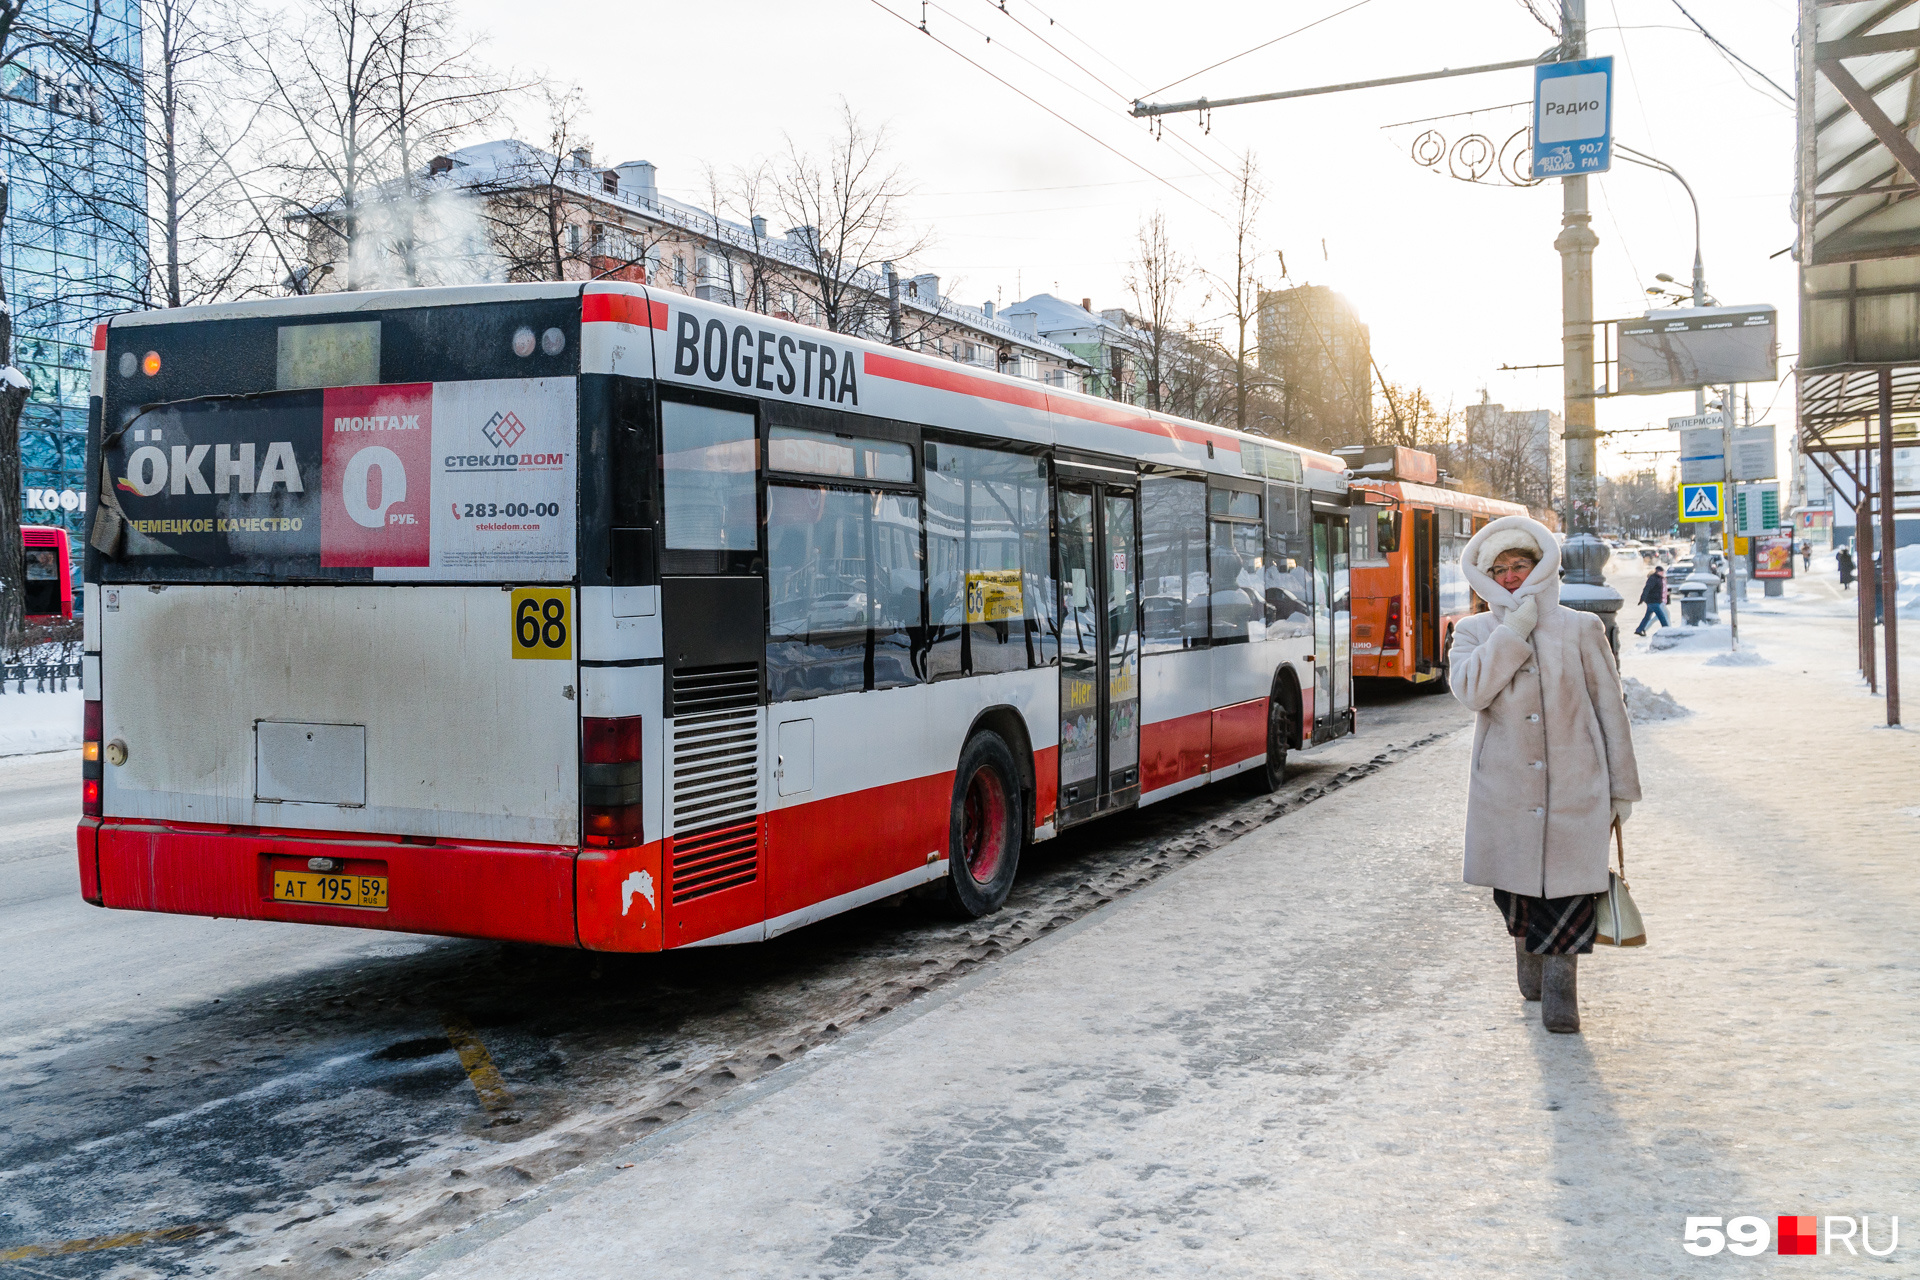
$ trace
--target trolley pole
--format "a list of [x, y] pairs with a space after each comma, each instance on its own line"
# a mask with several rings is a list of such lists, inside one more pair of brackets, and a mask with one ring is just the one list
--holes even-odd
[[[1597, 452], [1592, 285], [1592, 256], [1599, 240], [1592, 229], [1586, 175], [1563, 177], [1562, 228], [1554, 243], [1562, 264], [1565, 479], [1567, 540], [1563, 548], [1564, 583], [1561, 602], [1569, 607], [1599, 615], [1617, 657], [1619, 646], [1617, 616], [1624, 598], [1604, 581], [1604, 568], [1612, 552], [1597, 536]], [[1562, 0], [1562, 59], [1579, 60], [1586, 56], [1585, 0]]]

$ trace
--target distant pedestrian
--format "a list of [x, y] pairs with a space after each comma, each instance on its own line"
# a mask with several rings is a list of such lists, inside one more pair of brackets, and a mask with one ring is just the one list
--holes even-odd
[[1468, 542], [1462, 557], [1462, 572], [1487, 609], [1458, 622], [1449, 654], [1451, 689], [1477, 715], [1469, 782], [1464, 877], [1467, 883], [1491, 887], [1515, 946], [1519, 984], [1524, 998], [1542, 1000], [1542, 1022], [1550, 1032], [1578, 1032], [1577, 955], [1591, 951], [1596, 929], [1596, 898], [1608, 888], [1609, 827], [1627, 819], [1641, 791], [1618, 670], [1600, 618], [1559, 605], [1561, 550], [1550, 530], [1525, 516], [1494, 519]]
[[1835, 557], [1841, 586], [1843, 590], [1849, 588], [1854, 578], [1855, 561], [1849, 548], [1842, 546], [1836, 553]]
[[1664, 569], [1657, 565], [1646, 578], [1638, 601], [1648, 607], [1634, 633], [1637, 637], [1646, 635], [1649, 624], [1656, 619], [1663, 628], [1671, 626], [1665, 607], [1668, 602], [1668, 591]]
[[1811, 540], [1803, 539], [1800, 545], [1800, 550], [1804, 572], [1810, 571], [1810, 564], [1812, 552]]

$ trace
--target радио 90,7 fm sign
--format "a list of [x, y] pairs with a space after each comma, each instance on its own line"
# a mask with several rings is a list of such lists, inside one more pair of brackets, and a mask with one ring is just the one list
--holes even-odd
[[1578, 61], [1536, 64], [1531, 175], [1536, 179], [1603, 173], [1610, 169], [1612, 60], [1610, 56]]

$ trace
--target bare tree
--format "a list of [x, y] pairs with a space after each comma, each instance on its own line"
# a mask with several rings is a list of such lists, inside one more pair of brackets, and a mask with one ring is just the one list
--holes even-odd
[[367, 191], [386, 175], [394, 144], [390, 91], [389, 43], [397, 20], [394, 11], [380, 8], [375, 0], [323, 0], [300, 29], [289, 34], [273, 26], [245, 37], [249, 69], [258, 86], [260, 108], [279, 125], [280, 138], [267, 163], [281, 178], [281, 199], [288, 222], [304, 231], [310, 243], [306, 258], [332, 269], [348, 290], [365, 287], [365, 251], [360, 232]]
[[1134, 299], [1139, 320], [1146, 333], [1146, 345], [1142, 360], [1146, 376], [1148, 408], [1158, 411], [1167, 407], [1169, 374], [1175, 359], [1175, 347], [1181, 327], [1177, 314], [1178, 303], [1187, 285], [1191, 265], [1173, 248], [1163, 213], [1155, 212], [1137, 231], [1136, 256], [1129, 266], [1124, 280]]
[[1241, 431], [1250, 430], [1249, 401], [1260, 373], [1252, 358], [1262, 283], [1256, 269], [1261, 253], [1254, 228], [1267, 194], [1255, 154], [1250, 150], [1241, 156], [1233, 174], [1234, 218], [1234, 257], [1231, 274], [1206, 273], [1226, 303], [1229, 332], [1223, 347], [1234, 363], [1234, 426]]
[[910, 191], [902, 170], [888, 163], [886, 130], [868, 130], [844, 101], [841, 130], [822, 157], [803, 151], [791, 138], [770, 179], [774, 204], [791, 227], [801, 267], [794, 275], [795, 288], [810, 302], [823, 328], [840, 333], [877, 333], [885, 328], [886, 300], [875, 286], [881, 263], [908, 259], [926, 248], [926, 237], [913, 237], [904, 227], [896, 203]]
[[452, 6], [445, 0], [397, 0], [384, 34], [384, 61], [388, 77], [381, 111], [389, 118], [393, 174], [380, 194], [381, 248], [399, 266], [399, 284], [447, 283], [449, 259], [465, 262], [473, 252], [463, 206], [429, 181], [428, 161], [450, 147], [453, 139], [488, 124], [498, 116], [502, 101], [517, 88], [480, 63], [477, 41], [459, 36], [454, 27]]
[[1657, 537], [1673, 526], [1676, 507], [1675, 487], [1670, 483], [1664, 483], [1656, 469], [1649, 468], [1623, 476], [1603, 476], [1600, 480], [1600, 504], [1606, 524], [1627, 537]]
[[591, 142], [584, 133], [585, 97], [577, 85], [542, 86], [547, 116], [546, 149], [520, 147], [514, 152], [497, 158], [495, 172], [465, 186], [468, 193], [480, 202], [490, 226], [490, 239], [503, 261], [506, 278], [511, 281], [558, 281], [577, 276], [592, 276], [594, 249], [588, 192]]
[[1423, 387], [1389, 383], [1382, 376], [1383, 403], [1375, 404], [1370, 434], [1365, 443], [1392, 444], [1434, 452], [1442, 450], [1455, 442], [1464, 419], [1462, 413], [1450, 404], [1444, 410], [1437, 407]]
[[243, 203], [241, 163], [258, 108], [232, 101], [232, 58], [240, 40], [229, 18], [206, 13], [204, 0], [145, 0], [145, 120], [155, 301], [173, 307], [219, 300], [246, 289], [259, 232], [250, 216], [233, 214], [235, 203]]

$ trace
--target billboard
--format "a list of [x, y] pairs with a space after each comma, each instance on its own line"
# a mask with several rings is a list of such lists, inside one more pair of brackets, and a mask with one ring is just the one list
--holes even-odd
[[1692, 308], [1654, 311], [1639, 320], [1620, 320], [1618, 348], [1619, 394], [1652, 394], [1724, 384], [1777, 381], [1778, 354], [1777, 315], [1772, 306]]

